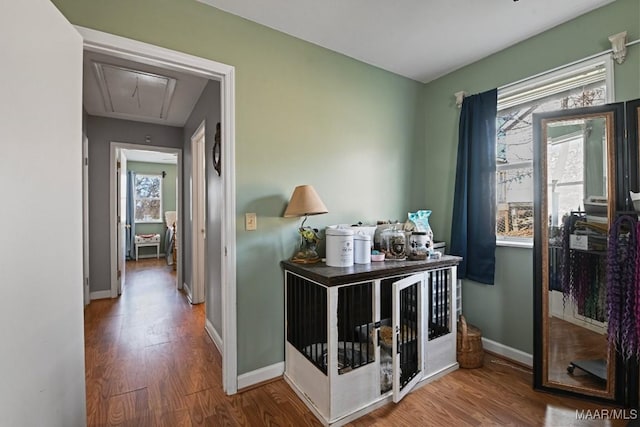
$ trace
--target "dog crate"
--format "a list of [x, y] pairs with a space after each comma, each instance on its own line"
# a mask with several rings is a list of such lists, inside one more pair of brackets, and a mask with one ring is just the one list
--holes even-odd
[[450, 268], [427, 270], [425, 279], [427, 306], [426, 312], [428, 312], [426, 329], [428, 333], [425, 342], [425, 361], [424, 374], [426, 378], [436, 377], [449, 369], [452, 365], [456, 364], [456, 320], [457, 282], [455, 269]]
[[[398, 402], [420, 382], [436, 374], [457, 368], [455, 357], [455, 325], [451, 322], [455, 315], [455, 266], [459, 257], [445, 257], [443, 262], [394, 262], [391, 271], [370, 271], [371, 265], [356, 266], [350, 270], [370, 270], [364, 281], [357, 273], [342, 275], [337, 279], [321, 274], [345, 270], [322, 265], [302, 266], [285, 263], [286, 315], [285, 378], [321, 421], [328, 425], [346, 422], [365, 412], [376, 403], [388, 400]], [[403, 263], [415, 269], [403, 274]], [[430, 270], [431, 265], [442, 265], [446, 267]], [[453, 347], [447, 339], [453, 334]], [[423, 271], [414, 271], [420, 265]], [[431, 334], [431, 329], [437, 330], [437, 334]], [[433, 354], [427, 354], [428, 347]]]
[[318, 369], [326, 374], [327, 370], [326, 358], [327, 346], [327, 294], [325, 289], [298, 276], [290, 275], [287, 281], [287, 314], [288, 318], [286, 336], [288, 342], [292, 345]]
[[285, 345], [286, 370], [285, 377], [304, 400], [312, 402], [311, 408], [318, 417], [326, 422], [340, 418], [353, 412], [354, 408], [365, 406], [380, 396], [379, 385], [380, 374], [375, 311], [375, 282], [369, 281], [341, 286], [329, 287], [290, 272], [286, 272], [286, 319], [287, 341]]

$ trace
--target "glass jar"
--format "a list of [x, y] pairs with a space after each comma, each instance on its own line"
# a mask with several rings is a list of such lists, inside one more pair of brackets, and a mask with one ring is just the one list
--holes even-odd
[[405, 233], [401, 230], [394, 227], [383, 231], [381, 234], [380, 251], [385, 254], [385, 260], [402, 260], [406, 259], [406, 240]]
[[409, 242], [408, 255], [409, 260], [424, 260], [428, 257], [429, 251], [429, 245], [430, 245], [428, 233], [424, 232], [414, 231], [409, 238]]
[[381, 247], [382, 233], [386, 230], [392, 227], [392, 225], [388, 222], [382, 221], [378, 221], [377, 224], [373, 239], [373, 249], [378, 250], [380, 250]]

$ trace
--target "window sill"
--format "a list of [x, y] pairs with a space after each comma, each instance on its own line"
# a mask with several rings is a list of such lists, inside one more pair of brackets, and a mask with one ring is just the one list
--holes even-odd
[[507, 247], [520, 248], [533, 249], [533, 239], [527, 240], [516, 240], [496, 239], [496, 246], [501, 247]]

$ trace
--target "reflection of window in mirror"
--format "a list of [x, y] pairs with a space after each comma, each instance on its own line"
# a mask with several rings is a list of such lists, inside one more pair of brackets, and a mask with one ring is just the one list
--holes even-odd
[[[573, 211], [578, 211], [582, 210], [584, 195], [584, 166], [583, 162], [584, 144], [582, 131], [573, 131], [549, 137], [547, 150], [548, 156], [548, 190], [550, 206], [551, 222], [550, 226], [559, 227], [563, 217]], [[558, 127], [550, 128], [549, 131], [558, 129]]]
[[607, 202], [605, 121], [601, 118], [587, 120], [563, 121], [550, 125], [548, 129], [547, 147], [548, 161], [548, 188], [550, 212], [550, 226], [555, 227], [561, 226], [563, 217], [573, 212], [586, 211], [591, 221], [603, 223], [607, 222], [606, 210]]

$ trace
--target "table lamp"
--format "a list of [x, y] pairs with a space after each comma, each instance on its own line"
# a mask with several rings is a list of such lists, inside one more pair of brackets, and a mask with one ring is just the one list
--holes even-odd
[[316, 230], [304, 225], [309, 215], [315, 215], [329, 213], [326, 207], [315, 190], [311, 185], [302, 185], [295, 188], [288, 205], [284, 213], [283, 217], [296, 217], [305, 216], [298, 231], [301, 237], [300, 247], [291, 259], [292, 262], [308, 264], [318, 262], [320, 259], [317, 252], [317, 244], [319, 240]]

